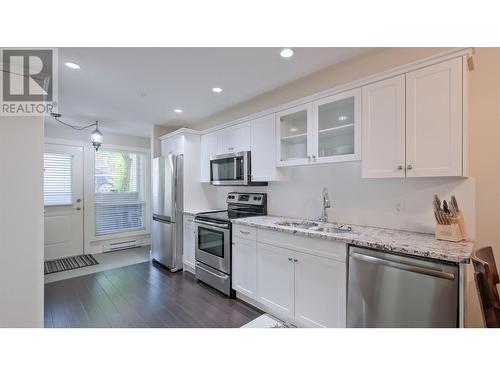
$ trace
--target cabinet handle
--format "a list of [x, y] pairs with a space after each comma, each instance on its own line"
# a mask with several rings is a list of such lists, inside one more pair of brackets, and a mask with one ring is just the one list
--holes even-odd
[[295, 264], [297, 261], [298, 263], [298, 259], [294, 259]]
[[411, 170], [413, 167], [410, 163], [407, 167], [408, 170]]
[[287, 259], [290, 261], [294, 260], [290, 257]]
[[250, 232], [246, 231], [239, 230], [241, 231], [239, 232], [246, 235], [250, 234]]
[[308, 159], [308, 161], [311, 162], [311, 156], [309, 154]]
[[402, 165], [398, 165], [397, 170], [402, 170], [403, 168], [403, 166]]
[[316, 162], [316, 155], [313, 155], [312, 158], [313, 158], [313, 162]]
[[232, 245], [235, 246], [236, 245], [235, 242], [232, 242]]

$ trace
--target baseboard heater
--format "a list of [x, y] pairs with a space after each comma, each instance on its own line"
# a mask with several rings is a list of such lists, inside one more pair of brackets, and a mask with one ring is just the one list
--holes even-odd
[[108, 252], [130, 248], [138, 247], [139, 246], [137, 242], [137, 240], [128, 240], [130, 241], [112, 242], [114, 243], [104, 244], [103, 247], [103, 252]]

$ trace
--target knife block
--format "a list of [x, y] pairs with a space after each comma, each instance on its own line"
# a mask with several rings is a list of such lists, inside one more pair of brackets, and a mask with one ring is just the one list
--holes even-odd
[[442, 240], [454, 242], [458, 242], [464, 239], [463, 235], [461, 231], [459, 223], [453, 223], [449, 225], [437, 224], [436, 225], [435, 238], [438, 240]]
[[462, 234], [463, 239], [466, 239], [467, 237], [467, 236], [464, 219], [463, 215], [461, 211], [458, 211], [457, 214], [454, 219], [454, 222], [458, 224], [460, 228], [460, 230]]

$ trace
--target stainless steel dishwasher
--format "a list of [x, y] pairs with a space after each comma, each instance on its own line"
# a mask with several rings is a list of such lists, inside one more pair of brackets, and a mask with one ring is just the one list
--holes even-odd
[[458, 305], [459, 287], [458, 266], [453, 264], [430, 261], [412, 257], [396, 255], [370, 249], [349, 246], [348, 286], [347, 295], [347, 327], [380, 327], [395, 328], [428, 327], [432, 328], [445, 327], [458, 327]]

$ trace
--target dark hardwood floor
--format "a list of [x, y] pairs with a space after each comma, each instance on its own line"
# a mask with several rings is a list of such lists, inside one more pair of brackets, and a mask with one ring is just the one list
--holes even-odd
[[175, 328], [193, 328], [210, 327], [214, 328], [239, 327], [258, 317], [261, 312], [242, 302], [228, 298], [207, 286], [196, 281], [193, 275], [187, 272], [172, 273], [158, 265], [146, 262], [46, 284], [45, 289], [45, 327], [110, 327], [129, 328], [133, 327], [152, 328], [170, 327]]

